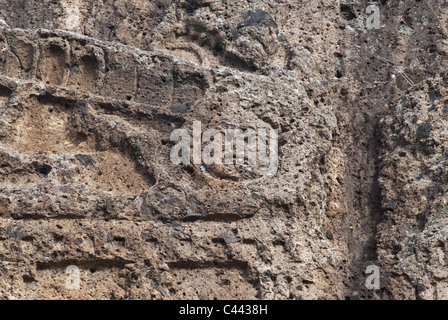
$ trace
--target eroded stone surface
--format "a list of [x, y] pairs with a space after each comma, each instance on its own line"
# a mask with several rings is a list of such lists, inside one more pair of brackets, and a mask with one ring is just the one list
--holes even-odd
[[[0, 0], [0, 75], [0, 294], [3, 299], [247, 299], [446, 298], [446, 231], [444, 213], [445, 102], [446, 80], [441, 72], [446, 66], [443, 22], [447, 13], [440, 0], [431, 7], [425, 2], [381, 2], [381, 29], [366, 30], [366, 4], [348, 4], [331, 1], [225, 1], [203, 0], [159, 1], [16, 1]], [[211, 165], [202, 170], [199, 165], [175, 165], [170, 161], [171, 131], [182, 128], [192, 132], [193, 121], [201, 121], [203, 129], [279, 129], [279, 166], [274, 176], [263, 176], [260, 165]], [[381, 268], [381, 290], [368, 290], [365, 286], [365, 267], [373, 263]], [[80, 269], [80, 290], [68, 290], [66, 268], [73, 265]], [[396, 62], [394, 67], [383, 58]]]
[[382, 192], [384, 219], [380, 226], [380, 258], [391, 270], [392, 274], [390, 286], [394, 298], [448, 299], [446, 278], [447, 274], [446, 255], [447, 232], [446, 203], [446, 140], [448, 127], [447, 122], [446, 77], [425, 82], [406, 94], [399, 102], [392, 115], [382, 119], [382, 139], [384, 147], [382, 158], [382, 167], [380, 177]]

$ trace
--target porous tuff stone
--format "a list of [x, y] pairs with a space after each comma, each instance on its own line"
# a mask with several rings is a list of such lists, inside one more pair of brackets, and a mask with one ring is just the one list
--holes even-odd
[[[446, 106], [446, 8], [441, 1], [379, 1], [380, 29], [366, 29], [366, 3], [341, 3], [332, 0], [310, 1], [120, 0], [0, 1], [0, 299], [439, 299], [447, 297], [445, 186]], [[171, 131], [182, 128], [191, 132], [194, 121], [200, 121], [204, 129], [253, 128], [279, 129], [279, 166], [275, 176], [262, 176], [259, 166], [237, 165], [176, 165], [170, 161]], [[374, 264], [381, 268], [380, 290], [367, 290], [365, 267]], [[67, 266], [79, 267], [79, 289], [71, 290], [67, 283]]]

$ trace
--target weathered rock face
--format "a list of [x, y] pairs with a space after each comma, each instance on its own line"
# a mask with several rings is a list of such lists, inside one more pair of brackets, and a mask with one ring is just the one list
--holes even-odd
[[99, 39], [110, 41], [115, 41], [131, 45], [135, 45], [143, 48], [148, 46], [152, 31], [162, 20], [168, 8], [173, 1], [169, 0], [142, 1], [138, 0], [101, 0], [97, 1], [81, 0], [65, 0], [57, 1], [53, 0], [33, 1], [22, 0], [16, 1], [0, 0], [0, 17], [11, 26], [24, 29], [61, 29], [82, 34]]
[[379, 239], [379, 258], [390, 270], [392, 274], [390, 286], [394, 298], [448, 299], [446, 244], [447, 244], [447, 200], [446, 196], [447, 172], [446, 159], [447, 155], [447, 121], [448, 101], [446, 97], [447, 83], [445, 78], [423, 82], [407, 93], [396, 106], [394, 114], [382, 119], [382, 141], [384, 146], [381, 163], [380, 181], [382, 189], [384, 219], [380, 226]]
[[[419, 3], [399, 4], [382, 1], [380, 30], [365, 29], [366, 4], [346, 5], [331, 1], [216, 1], [210, 0], [134, 1], [18, 1], [0, 0], [0, 71], [0, 295], [6, 299], [254, 299], [447, 298], [444, 202], [444, 111], [445, 78], [440, 74], [445, 62], [444, 32], [434, 10], [445, 14], [443, 5]], [[211, 164], [203, 168], [198, 164], [174, 164], [169, 157], [176, 142], [170, 140], [173, 130], [185, 129], [192, 134], [196, 120], [206, 129], [231, 129], [278, 130], [278, 163], [272, 176], [263, 174], [266, 164]], [[381, 290], [366, 290], [364, 270], [373, 263], [381, 268]], [[79, 289], [67, 285], [69, 265], [79, 269]], [[392, 80], [393, 67], [379, 57], [410, 66]], [[438, 79], [422, 81], [437, 74]]]

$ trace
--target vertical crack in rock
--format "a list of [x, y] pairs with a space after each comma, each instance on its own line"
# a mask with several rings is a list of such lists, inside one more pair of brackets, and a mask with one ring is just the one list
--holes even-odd
[[[380, 7], [381, 19], [381, 28], [377, 30], [363, 30], [362, 32], [342, 33], [343, 45], [341, 57], [341, 67], [337, 74], [346, 86], [341, 91], [342, 100], [339, 104], [341, 111], [338, 116], [340, 127], [344, 128], [341, 138], [346, 147], [346, 175], [345, 194], [350, 232], [348, 239], [352, 260], [348, 282], [346, 298], [386, 298], [393, 296], [416, 298], [414, 292], [418, 292], [418, 297], [426, 295], [427, 282], [418, 286], [419, 280], [409, 285], [417, 289], [411, 289], [406, 294], [403, 283], [394, 287], [392, 283], [409, 281], [409, 276], [399, 266], [397, 255], [405, 255], [404, 250], [412, 250], [408, 244], [397, 244], [402, 242], [409, 242], [410, 233], [402, 240], [391, 240], [398, 237], [396, 225], [402, 214], [399, 206], [405, 206], [404, 199], [392, 201], [388, 200], [392, 187], [397, 195], [403, 192], [404, 184], [384, 184], [387, 165], [383, 158], [391, 151], [390, 140], [394, 141], [392, 132], [384, 129], [384, 117], [394, 118], [395, 124], [389, 122], [386, 126], [399, 126], [401, 114], [395, 115], [402, 102], [397, 101], [422, 85], [422, 80], [432, 78], [443, 70], [442, 65], [437, 59], [434, 50], [429, 49], [432, 43], [440, 43], [443, 27], [433, 8], [440, 9], [440, 3], [415, 3], [406, 1], [398, 3], [387, 2]], [[367, 290], [365, 283], [367, 266], [373, 264], [381, 268], [381, 290]], [[368, 4], [362, 3], [350, 8], [344, 6], [344, 16], [350, 13], [349, 21], [355, 18], [354, 11], [362, 14]], [[393, 167], [394, 171], [410, 172], [411, 163], [404, 162], [402, 167]], [[425, 130], [424, 123], [420, 126], [423, 139], [428, 139], [431, 129]], [[436, 97], [440, 99], [439, 89], [430, 89]], [[397, 227], [406, 229], [411, 227], [405, 223]], [[417, 31], [417, 26], [423, 24], [427, 26]], [[408, 28], [412, 33], [406, 33], [404, 26]], [[401, 278], [396, 273], [404, 272]], [[430, 84], [428, 88], [434, 88], [435, 84]], [[398, 139], [408, 140], [407, 136]], [[410, 85], [418, 84], [411, 89]], [[430, 31], [438, 28], [438, 32]], [[393, 180], [397, 177], [388, 176]], [[390, 246], [396, 248], [390, 251]]]

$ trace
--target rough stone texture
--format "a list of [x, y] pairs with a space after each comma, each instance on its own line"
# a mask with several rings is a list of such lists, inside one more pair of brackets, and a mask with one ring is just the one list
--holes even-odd
[[447, 138], [448, 122], [447, 78], [426, 81], [407, 93], [399, 102], [395, 109], [394, 114], [382, 119], [382, 133], [383, 151], [381, 159], [381, 168], [380, 181], [382, 193], [384, 217], [379, 229], [379, 258], [391, 271], [390, 286], [393, 298], [448, 299], [447, 234], [448, 230], [447, 217]]
[[[312, 1], [120, 0], [13, 1], [0, 0], [0, 217], [0, 294], [2, 299], [327, 299], [448, 298], [446, 202], [446, 94], [446, 22], [447, 6], [440, 1], [380, 1], [381, 29], [368, 31], [365, 27], [367, 0], [349, 4], [331, 0]], [[192, 131], [193, 121], [202, 121], [203, 130], [232, 128], [279, 129], [279, 167], [274, 177], [261, 175], [262, 165], [210, 165], [203, 172], [198, 165], [174, 165], [170, 160], [170, 133], [179, 127]], [[366, 290], [366, 266], [373, 264], [381, 268], [381, 290]], [[66, 289], [66, 268], [72, 264], [80, 267], [80, 290]]]

